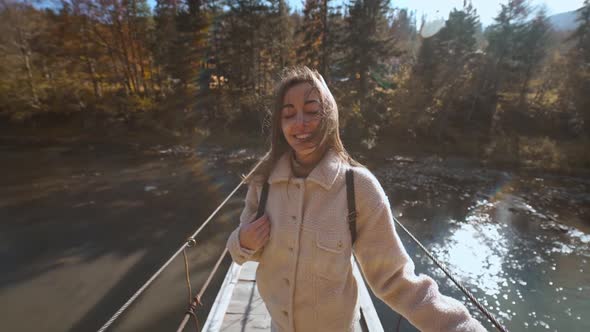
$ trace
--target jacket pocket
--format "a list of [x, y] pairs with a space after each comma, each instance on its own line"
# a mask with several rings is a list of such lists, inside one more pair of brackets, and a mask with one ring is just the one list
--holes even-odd
[[346, 248], [344, 240], [342, 236], [338, 234], [325, 233], [319, 232], [316, 235], [316, 243], [314, 259], [315, 273], [319, 276], [332, 280], [341, 280], [345, 278], [349, 268], [350, 268], [350, 251]]

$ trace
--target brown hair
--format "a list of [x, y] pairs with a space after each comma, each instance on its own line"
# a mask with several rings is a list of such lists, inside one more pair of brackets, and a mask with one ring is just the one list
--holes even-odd
[[338, 108], [335, 100], [332, 94], [328, 88], [323, 78], [317, 71], [304, 66], [286, 68], [283, 72], [274, 94], [274, 100], [270, 114], [270, 148], [258, 169], [246, 181], [257, 179], [256, 181], [264, 181], [269, 177], [272, 170], [282, 155], [291, 149], [284, 136], [281, 124], [281, 113], [285, 94], [291, 88], [302, 83], [307, 83], [317, 90], [320, 96], [320, 101], [322, 108], [320, 125], [317, 127], [320, 132], [320, 137], [319, 148], [328, 147], [338, 154], [341, 159], [350, 165], [363, 167], [364, 166], [352, 158], [345, 149], [339, 135], [339, 129]]

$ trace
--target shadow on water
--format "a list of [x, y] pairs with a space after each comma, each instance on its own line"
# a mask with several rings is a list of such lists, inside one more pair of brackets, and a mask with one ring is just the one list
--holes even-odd
[[[29, 151], [2, 149], [10, 173], [3, 173], [0, 206], [2, 243], [0, 250], [3, 272], [0, 278], [0, 305], [6, 309], [3, 326], [21, 330], [70, 331], [90, 331], [98, 329], [180, 246], [186, 237], [194, 232], [239, 180], [239, 176], [217, 169], [210, 159], [204, 160], [193, 153], [178, 155], [164, 150], [146, 154], [132, 149], [112, 151], [63, 147]], [[150, 328], [159, 330], [175, 328], [182, 318], [188, 300], [181, 254], [152, 286], [122, 318], [115, 329], [120, 331]], [[243, 188], [197, 239], [199, 245], [189, 251], [193, 289], [197, 291], [222, 250], [229, 233], [235, 226], [242, 204]], [[199, 311], [200, 320], [215, 296], [215, 291], [204, 296], [205, 307]], [[227, 258], [211, 289], [218, 288], [229, 263]], [[36, 313], [30, 318], [24, 319], [27, 312]]]

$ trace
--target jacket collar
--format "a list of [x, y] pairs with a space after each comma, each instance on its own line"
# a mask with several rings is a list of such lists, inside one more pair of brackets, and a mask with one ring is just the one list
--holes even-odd
[[[323, 157], [307, 177], [307, 179], [316, 183], [323, 187], [324, 189], [329, 190], [337, 178], [340, 172], [342, 161], [338, 154], [331, 149], [328, 149], [325, 153]], [[282, 155], [270, 174], [268, 182], [271, 184], [286, 181], [290, 178], [294, 178], [295, 177], [292, 172], [290, 161], [290, 156], [291, 150]]]

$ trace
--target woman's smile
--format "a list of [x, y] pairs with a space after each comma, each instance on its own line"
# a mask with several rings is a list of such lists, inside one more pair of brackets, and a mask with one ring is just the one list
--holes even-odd
[[301, 143], [307, 142], [312, 140], [313, 138], [313, 134], [311, 133], [303, 133], [301, 134], [297, 134], [292, 136]]
[[281, 112], [281, 125], [284, 136], [287, 142], [294, 151], [297, 158], [300, 162], [313, 162], [318, 160], [322, 152], [318, 147], [318, 134], [321, 117], [322, 108], [321, 99], [318, 90], [307, 83], [301, 83], [290, 88], [285, 95]]

